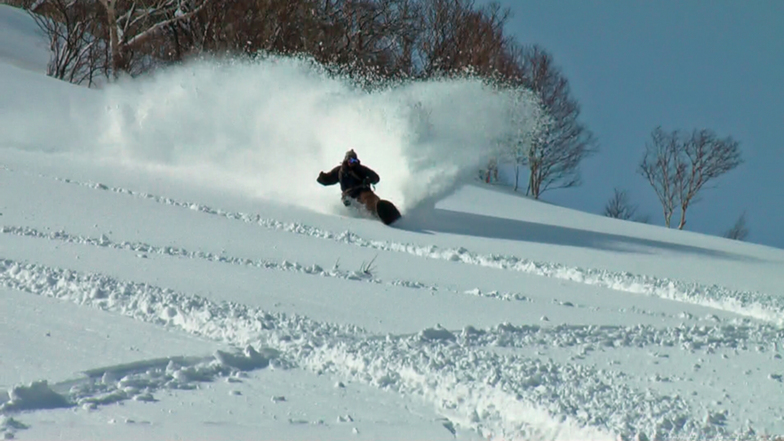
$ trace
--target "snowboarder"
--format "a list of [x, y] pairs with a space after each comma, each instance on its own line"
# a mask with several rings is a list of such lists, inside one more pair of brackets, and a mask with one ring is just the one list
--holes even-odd
[[321, 184], [327, 186], [340, 183], [342, 194], [341, 198], [345, 206], [351, 206], [354, 201], [365, 207], [370, 213], [378, 217], [384, 223], [388, 225], [400, 218], [400, 214], [396, 207], [390, 202], [379, 198], [370, 187], [380, 181], [379, 175], [371, 169], [362, 165], [353, 149], [346, 152], [343, 162], [328, 172], [320, 172], [317, 181]]
[[[375, 204], [378, 198], [373, 193], [370, 186], [378, 183], [381, 179], [376, 172], [361, 164], [356, 153], [352, 149], [347, 152], [342, 163], [326, 173], [321, 171], [317, 180], [321, 184], [326, 186], [333, 185], [339, 182], [342, 190], [342, 198], [344, 205], [350, 206], [352, 199], [361, 203], [367, 207], [371, 212], [375, 212]], [[373, 200], [375, 196], [376, 201]]]

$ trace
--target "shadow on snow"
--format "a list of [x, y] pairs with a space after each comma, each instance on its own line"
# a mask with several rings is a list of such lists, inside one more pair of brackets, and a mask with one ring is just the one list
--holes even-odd
[[759, 260], [753, 257], [695, 246], [615, 234], [599, 232], [554, 225], [434, 208], [435, 209], [420, 210], [405, 217], [393, 226], [401, 229], [424, 234], [435, 232], [507, 240], [531, 242], [633, 253], [653, 253], [652, 249], [695, 254], [734, 260]]

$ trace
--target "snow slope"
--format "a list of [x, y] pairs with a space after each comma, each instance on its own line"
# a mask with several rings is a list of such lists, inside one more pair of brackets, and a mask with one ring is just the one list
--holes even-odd
[[[88, 91], [19, 67], [18, 53], [35, 53], [35, 34], [27, 29], [2, 44], [26, 49], [0, 52], [0, 225], [0, 389], [0, 433], [21, 439], [555, 439], [610, 439], [643, 436], [653, 439], [757, 438], [784, 434], [784, 348], [784, 250], [608, 219], [534, 201], [465, 180], [485, 146], [509, 129], [499, 119], [509, 103], [468, 81], [422, 84], [366, 95], [295, 60], [229, 65], [206, 61], [144, 80]], [[340, 209], [335, 189], [316, 185], [316, 173], [333, 165], [350, 146], [383, 177], [377, 191], [405, 208], [405, 218], [392, 228]], [[1, 23], [20, 18], [17, 11], [0, 5]]]

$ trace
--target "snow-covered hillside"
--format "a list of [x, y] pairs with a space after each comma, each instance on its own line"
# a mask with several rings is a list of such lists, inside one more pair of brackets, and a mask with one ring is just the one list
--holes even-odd
[[[46, 78], [41, 71], [47, 58], [28, 18], [15, 9], [0, 5], [0, 349], [0, 397], [0, 434], [21, 439], [554, 439], [727, 439], [784, 435], [784, 250], [605, 218], [526, 199], [504, 189], [469, 182], [478, 146], [486, 145], [507, 129], [500, 121], [507, 102], [471, 82], [426, 83], [368, 96], [295, 60], [280, 59], [256, 64], [204, 62], [94, 91]], [[336, 189], [317, 185], [317, 172], [334, 166], [347, 148], [355, 148], [365, 164], [380, 172], [379, 194], [401, 204], [406, 216], [392, 228], [343, 210]]]

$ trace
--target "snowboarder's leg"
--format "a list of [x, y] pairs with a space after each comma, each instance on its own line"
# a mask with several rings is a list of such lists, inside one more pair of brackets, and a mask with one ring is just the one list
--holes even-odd
[[373, 192], [369, 190], [364, 190], [358, 195], [357, 200], [361, 205], [365, 206], [368, 211], [373, 214], [377, 216], [377, 206], [379, 199], [377, 195]]

